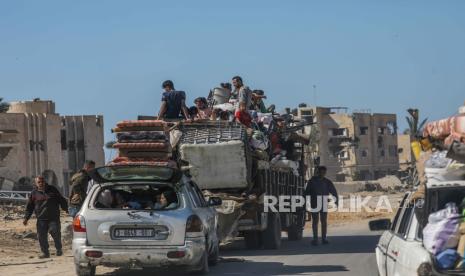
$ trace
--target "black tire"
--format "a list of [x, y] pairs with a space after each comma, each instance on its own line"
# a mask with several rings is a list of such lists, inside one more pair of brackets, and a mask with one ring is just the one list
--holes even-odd
[[87, 266], [83, 266], [75, 265], [76, 275], [79, 276], [95, 276], [96, 272], [96, 266], [89, 265]]
[[280, 217], [279, 213], [268, 213], [268, 224], [266, 229], [262, 233], [262, 239], [264, 242], [264, 248], [267, 249], [279, 249], [281, 245], [281, 224]]
[[261, 241], [260, 232], [258, 231], [247, 231], [243, 233], [246, 248], [249, 249], [260, 249], [261, 247]]
[[291, 225], [288, 229], [287, 234], [288, 232], [288, 240], [291, 241], [298, 241], [302, 240], [303, 236], [303, 227], [302, 227], [295, 225]]
[[208, 262], [210, 266], [216, 266], [218, 264], [219, 260], [219, 242], [214, 245], [212, 253], [210, 254]]

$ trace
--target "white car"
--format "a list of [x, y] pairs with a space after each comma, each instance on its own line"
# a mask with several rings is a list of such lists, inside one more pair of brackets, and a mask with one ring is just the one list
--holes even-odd
[[217, 235], [217, 214], [213, 207], [221, 204], [221, 199], [211, 197], [207, 203], [196, 184], [176, 169], [165, 167], [141, 166], [111, 166], [97, 169], [94, 179], [99, 183], [93, 186], [73, 223], [74, 234], [72, 247], [77, 275], [94, 275], [96, 266], [129, 267], [161, 267], [170, 266], [183, 267], [187, 270], [207, 273], [210, 265], [217, 264], [219, 251], [219, 241]]
[[[370, 222], [370, 230], [386, 230], [382, 235], [376, 247], [376, 257], [379, 275], [382, 276], [414, 276], [418, 275], [418, 268], [423, 264], [430, 264], [432, 271], [432, 275], [465, 275], [465, 270], [453, 270], [441, 271], [435, 265], [435, 258], [423, 247], [423, 236], [422, 231], [417, 214], [424, 213], [426, 219], [433, 212], [443, 209], [446, 203], [451, 202], [455, 202], [458, 206], [465, 197], [465, 181], [448, 181], [444, 182], [429, 182], [427, 185], [425, 198], [423, 202], [417, 201], [415, 205], [411, 200], [412, 192], [406, 193], [392, 222], [384, 219]], [[418, 208], [426, 208], [421, 210]]]

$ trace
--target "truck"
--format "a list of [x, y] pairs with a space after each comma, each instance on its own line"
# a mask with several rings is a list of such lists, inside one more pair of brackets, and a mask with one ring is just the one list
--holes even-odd
[[218, 235], [222, 243], [226, 243], [238, 236], [243, 236], [247, 249], [278, 249], [281, 245], [281, 231], [287, 232], [288, 240], [301, 240], [306, 217], [305, 207], [283, 212], [265, 210], [265, 199], [270, 196], [304, 196], [306, 167], [305, 162], [305, 145], [307, 141], [302, 134], [303, 126], [311, 124], [311, 119], [300, 122], [292, 121], [279, 131], [280, 140], [285, 141], [287, 151], [283, 151], [277, 156], [268, 150], [254, 150], [250, 143], [253, 132], [239, 123], [226, 121], [197, 121], [179, 124], [170, 133], [172, 144], [173, 140], [178, 141], [173, 149], [175, 158], [182, 170], [190, 175], [203, 192], [205, 197], [221, 197], [222, 205], [216, 209], [218, 213]]

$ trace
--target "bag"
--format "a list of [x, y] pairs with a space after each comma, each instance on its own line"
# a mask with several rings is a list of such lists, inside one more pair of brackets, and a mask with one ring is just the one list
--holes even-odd
[[459, 232], [460, 217], [455, 203], [446, 203], [446, 208], [431, 214], [428, 219], [428, 223], [423, 230], [423, 243], [425, 248], [430, 252], [435, 255], [449, 248], [456, 248], [460, 238], [460, 230]]
[[456, 262], [458, 261], [460, 257], [458, 253], [454, 250], [452, 249], [448, 249], [436, 255], [436, 260], [437, 264], [440, 269], [449, 269], [455, 267]]

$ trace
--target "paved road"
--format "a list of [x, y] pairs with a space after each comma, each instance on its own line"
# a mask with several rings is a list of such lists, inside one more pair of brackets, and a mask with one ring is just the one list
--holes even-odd
[[[319, 275], [332, 276], [347, 275], [368, 276], [377, 275], [376, 263], [374, 249], [379, 238], [379, 233], [372, 233], [368, 230], [367, 223], [360, 223], [330, 228], [330, 245], [311, 246], [310, 233], [306, 231], [303, 240], [298, 242], [289, 242], [284, 238], [281, 249], [277, 251], [273, 250], [257, 250], [252, 251], [244, 250], [241, 242], [237, 242], [233, 248], [226, 248], [222, 253], [224, 261], [217, 266], [211, 269], [211, 275]], [[234, 262], [234, 258], [238, 259], [243, 258], [245, 262]]]
[[[278, 250], [245, 250], [242, 241], [238, 241], [233, 244], [221, 249], [222, 261], [216, 266], [211, 268], [211, 275], [229, 275], [233, 276], [246, 275], [315, 275], [332, 276], [347, 275], [368, 276], [377, 275], [374, 251], [380, 233], [370, 233], [367, 227], [367, 222], [330, 227], [330, 240], [331, 244], [314, 247], [310, 245], [310, 233], [305, 231], [305, 238], [301, 241], [288, 243], [287, 238], [283, 238], [282, 248]], [[66, 256], [48, 260], [44, 263], [7, 266], [0, 266], [0, 275], [16, 276], [22, 275], [49, 276], [75, 276], [71, 252], [67, 252]], [[138, 276], [169, 275], [184, 275], [187, 273], [173, 273], [172, 269], [164, 271], [116, 269], [98, 267], [97, 275]]]
[[[369, 232], [367, 222], [348, 224], [329, 228], [329, 235], [330, 245], [311, 246], [310, 232], [306, 230], [303, 241], [293, 242], [288, 242], [286, 237], [283, 238], [282, 248], [278, 250], [245, 250], [243, 242], [239, 241], [221, 250], [222, 261], [216, 266], [211, 268], [210, 275], [229, 275], [233, 276], [248, 275], [313, 275], [334, 276], [347, 275], [368, 276], [377, 275], [376, 263], [374, 250], [380, 234]], [[147, 271], [137, 271], [117, 270], [109, 272], [102, 271], [104, 275], [112, 275], [125, 276], [134, 275], [141, 276], [158, 274]], [[164, 271], [159, 275], [184, 275], [184, 273], [172, 273]]]

